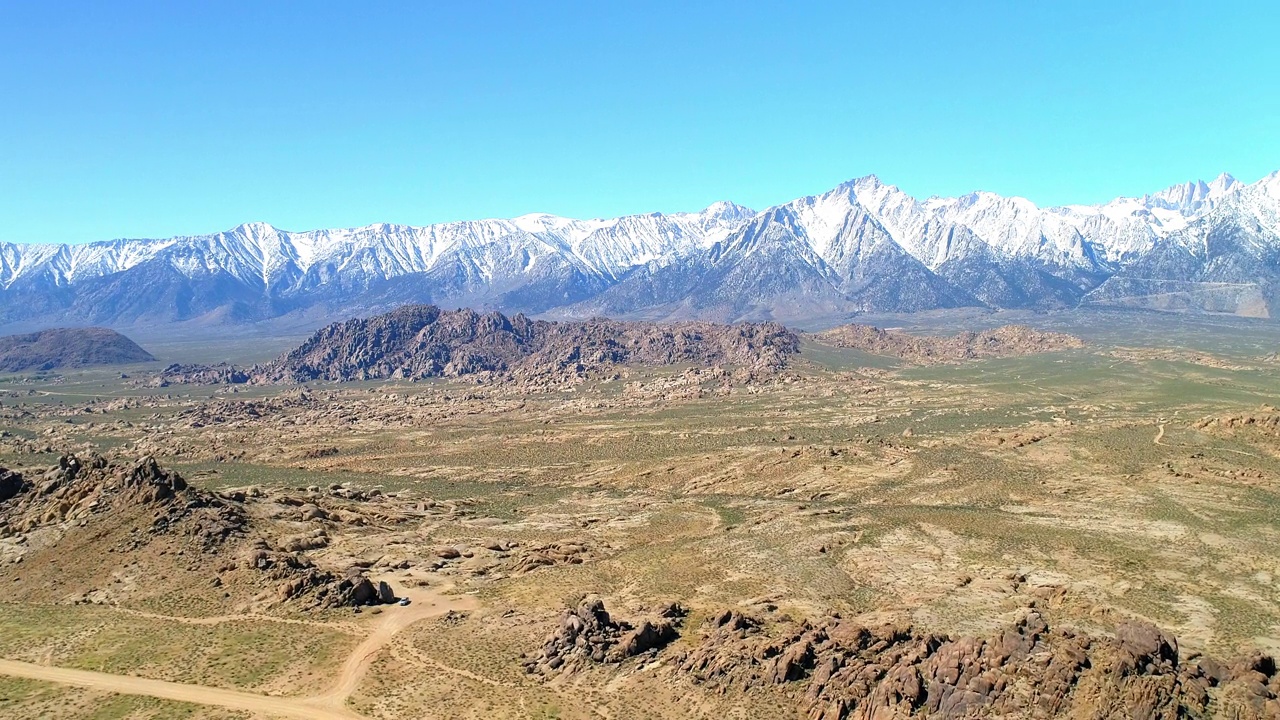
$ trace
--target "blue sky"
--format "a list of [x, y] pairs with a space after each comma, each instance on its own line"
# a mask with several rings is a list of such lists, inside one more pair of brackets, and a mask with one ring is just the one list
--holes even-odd
[[416, 224], [543, 211], [581, 217], [696, 209], [723, 198], [758, 208], [828, 189], [847, 179], [873, 173], [915, 195], [953, 195], [979, 189], [1026, 196], [1042, 204], [1097, 202], [1227, 171], [1248, 182], [1280, 168], [1280, 12], [1273, 3], [1193, 2], [824, 3], [666, 2], [243, 3], [9, 2], [0, 3], [0, 241], [76, 241], [212, 232], [253, 220], [297, 230], [388, 222]]

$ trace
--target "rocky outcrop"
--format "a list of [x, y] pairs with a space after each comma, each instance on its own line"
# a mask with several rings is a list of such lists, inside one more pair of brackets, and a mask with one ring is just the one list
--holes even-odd
[[361, 569], [353, 566], [344, 571], [345, 581], [350, 587], [349, 593], [352, 604], [359, 605], [368, 605], [375, 604], [378, 600], [378, 589], [370, 579], [366, 577]]
[[523, 662], [526, 672], [548, 674], [583, 666], [588, 663], [616, 663], [644, 654], [660, 650], [679, 636], [678, 628], [687, 613], [678, 605], [668, 605], [659, 609], [655, 615], [632, 622], [616, 620], [607, 612], [601, 599], [589, 595], [563, 611], [556, 630], [549, 636], [540, 651], [526, 656]]
[[127, 337], [107, 328], [89, 327], [85, 328], [59, 328], [30, 333], [0, 337], [0, 372], [40, 371], [61, 368], [74, 368], [101, 365], [142, 363], [156, 359]]
[[97, 455], [82, 457], [69, 453], [60, 457], [56, 466], [37, 475], [15, 479], [10, 471], [7, 480], [0, 482], [13, 492], [0, 492], [0, 496], [9, 495], [0, 504], [0, 537], [29, 532], [37, 528], [89, 521], [94, 516], [132, 512], [150, 512], [148, 533], [152, 535], [168, 532], [179, 526], [207, 549], [212, 549], [232, 535], [242, 534], [247, 520], [238, 508], [213, 494], [190, 488], [180, 475], [161, 467], [150, 456], [132, 465], [111, 463]]
[[742, 690], [772, 686], [794, 686], [801, 690], [809, 717], [815, 720], [884, 720], [889, 718], [1070, 717], [1161, 719], [1208, 717], [1280, 718], [1280, 681], [1273, 658], [1257, 655], [1227, 665], [1193, 653], [1180, 653], [1177, 641], [1147, 622], [1129, 621], [1118, 626], [1115, 637], [1094, 636], [1067, 629], [1051, 629], [1040, 612], [1028, 608], [1014, 625], [992, 636], [955, 639], [904, 626], [868, 627], [834, 617], [770, 627], [760, 620], [729, 610], [708, 620], [695, 647], [674, 659], [679, 671], [709, 685]]
[[980, 358], [1003, 357], [1063, 350], [1083, 347], [1083, 341], [1072, 335], [1043, 331], [1019, 325], [1008, 325], [980, 332], [964, 332], [952, 337], [914, 335], [899, 331], [882, 329], [867, 325], [849, 324], [818, 333], [813, 336], [819, 342], [837, 347], [858, 349], [873, 354], [900, 358], [913, 363], [928, 364], [953, 362]]
[[726, 325], [698, 322], [667, 324], [614, 321], [600, 318], [573, 322], [550, 322], [497, 313], [481, 314], [468, 309], [447, 312], [433, 306], [412, 305], [382, 315], [333, 324], [318, 331], [302, 345], [273, 362], [243, 370], [226, 367], [172, 366], [160, 375], [158, 382], [222, 383], [227, 382], [280, 383], [319, 380], [342, 381], [390, 378], [417, 379], [498, 373], [524, 377], [589, 373], [625, 365], [732, 365], [763, 373], [785, 368], [789, 358], [799, 352], [799, 337], [777, 323]]

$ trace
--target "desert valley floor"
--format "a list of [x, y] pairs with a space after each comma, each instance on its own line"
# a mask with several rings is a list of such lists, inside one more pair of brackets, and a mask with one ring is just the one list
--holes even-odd
[[[1061, 328], [1084, 338], [1083, 346], [999, 357], [882, 356], [805, 334], [795, 359], [764, 374], [727, 366], [639, 365], [511, 379], [488, 376], [294, 383], [191, 384], [163, 381], [162, 363], [5, 376], [0, 387], [0, 632], [0, 718], [506, 718], [1277, 717], [1280, 712], [1280, 460], [1280, 330], [1265, 322], [1176, 322], [1164, 316], [1119, 313]], [[263, 360], [296, 344], [152, 342], [134, 337], [162, 361]]]

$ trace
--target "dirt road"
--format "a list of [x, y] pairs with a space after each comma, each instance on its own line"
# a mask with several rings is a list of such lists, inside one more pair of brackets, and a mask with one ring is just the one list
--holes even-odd
[[[251, 712], [269, 716], [305, 720], [365, 720], [363, 716], [347, 708], [346, 701], [358, 687], [379, 652], [401, 631], [418, 621], [444, 615], [450, 611], [473, 610], [478, 604], [474, 597], [463, 595], [446, 595], [437, 589], [403, 588], [388, 577], [398, 597], [410, 597], [410, 606], [389, 606], [375, 618], [372, 631], [355, 649], [344, 663], [332, 688], [322, 695], [311, 697], [277, 697], [250, 692], [98, 672], [55, 667], [11, 660], [0, 660], [0, 674], [90, 688], [128, 695], [140, 695]], [[157, 616], [156, 619], [182, 622], [186, 619]], [[215, 623], [237, 618], [210, 618]]]
[[[376, 627], [347, 658], [332, 689], [314, 700], [334, 707], [345, 707], [346, 699], [353, 693], [367, 673], [378, 652], [386, 646], [396, 634], [418, 621], [444, 615], [450, 611], [473, 610], [478, 604], [474, 597], [443, 595], [437, 591], [417, 588], [411, 589], [400, 586], [391, 578], [381, 578], [390, 582], [398, 597], [409, 597], [411, 605], [404, 607], [395, 606], [384, 611]], [[376, 582], [380, 578], [371, 578]]]
[[140, 695], [251, 712], [269, 716], [305, 720], [364, 720], [362, 716], [344, 708], [335, 707], [330, 703], [307, 699], [275, 697], [246, 692], [89, 671], [53, 667], [9, 660], [0, 660], [0, 674], [82, 687], [129, 695]]

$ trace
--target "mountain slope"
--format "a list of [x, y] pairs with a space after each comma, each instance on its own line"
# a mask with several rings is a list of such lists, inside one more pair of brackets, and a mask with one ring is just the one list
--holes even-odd
[[1224, 313], [1255, 317], [1274, 317], [1280, 310], [1280, 175], [1274, 174], [1252, 186], [1248, 186], [1215, 202], [1209, 212], [1143, 253], [1083, 298], [1086, 303], [1119, 305], [1153, 310]]
[[421, 227], [381, 224], [352, 229], [287, 232], [263, 223], [249, 223], [218, 234], [154, 240], [117, 240], [79, 245], [0, 244], [0, 326], [91, 323], [125, 326], [188, 322], [242, 323], [287, 317], [328, 318], [382, 311], [408, 302], [576, 317], [603, 314], [632, 317], [789, 320], [877, 311], [902, 312], [966, 306], [1052, 310], [1082, 303], [1270, 317], [1275, 311], [1280, 257], [1280, 174], [1247, 185], [1225, 174], [1211, 182], [1184, 183], [1142, 197], [1117, 199], [1101, 205], [1040, 208], [1026, 199], [979, 192], [953, 198], [917, 199], [871, 175], [758, 213], [730, 203], [717, 203], [700, 212], [635, 215], [612, 219], [578, 220], [537, 213], [512, 219], [456, 222]]

